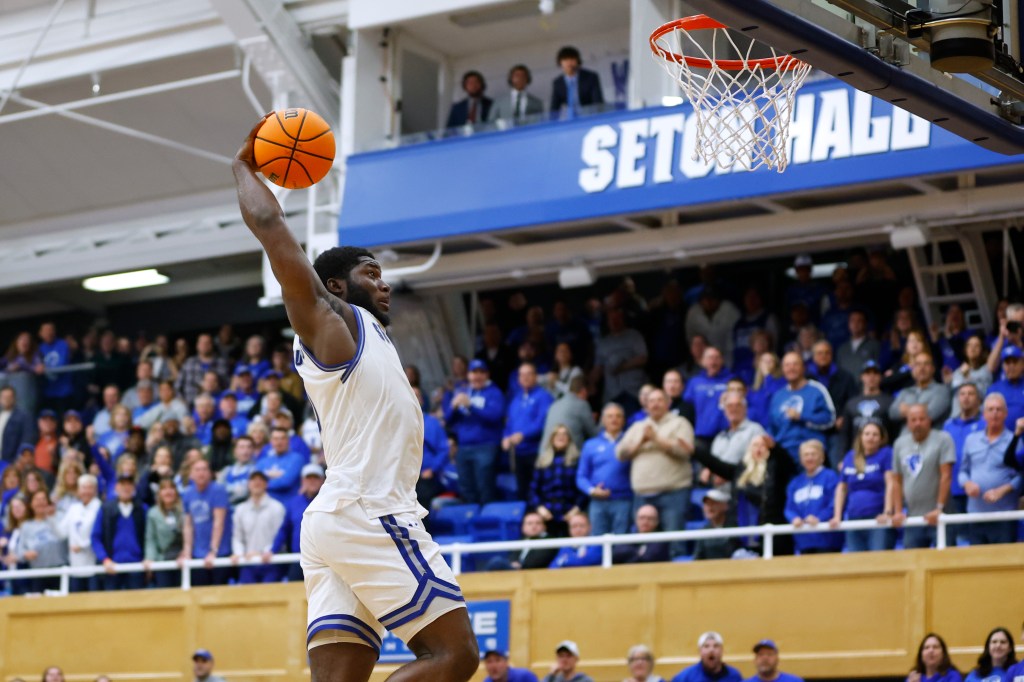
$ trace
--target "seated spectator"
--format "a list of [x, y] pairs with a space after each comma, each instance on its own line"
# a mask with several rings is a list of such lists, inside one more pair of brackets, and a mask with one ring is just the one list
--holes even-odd
[[536, 510], [545, 521], [554, 536], [563, 537], [568, 529], [567, 525], [571, 516], [578, 512], [586, 499], [584, 493], [577, 487], [576, 482], [579, 454], [579, 448], [572, 442], [569, 430], [560, 424], [553, 432], [549, 441], [544, 444], [536, 461], [536, 465], [529, 489], [528, 500], [530, 507]]
[[[706, 491], [702, 500], [705, 523], [702, 529], [721, 529], [728, 526], [728, 511], [730, 507], [731, 499], [729, 493], [716, 489], [711, 489]], [[718, 538], [703, 538], [695, 542], [694, 560], [729, 559], [741, 546], [739, 539], [734, 537], [722, 537]]]
[[216, 354], [211, 334], [199, 334], [196, 343], [196, 354], [186, 359], [181, 368], [175, 388], [187, 405], [191, 405], [196, 397], [202, 390], [202, 382], [206, 371], [215, 371], [221, 385], [225, 384], [230, 370], [226, 359]]
[[134, 388], [135, 394], [134, 407], [130, 408], [133, 423], [145, 429], [151, 427], [159, 415], [159, 410], [154, 409], [158, 404], [152, 383], [145, 381], [138, 384]]
[[887, 432], [890, 430], [889, 413], [893, 398], [880, 390], [882, 375], [878, 364], [873, 359], [865, 362], [860, 372], [861, 393], [851, 398], [842, 409], [842, 415], [837, 421], [841, 430], [844, 452], [848, 451], [856, 435], [864, 424], [872, 420], [879, 422], [884, 426]]
[[[159, 482], [155, 504], [147, 511], [146, 520], [144, 562], [147, 573], [151, 572], [150, 563], [157, 561], [169, 561], [188, 558], [183, 555], [183, 538], [184, 516], [180, 497], [174, 482], [169, 478], [164, 478]], [[160, 570], [152, 572], [154, 585], [159, 588], [176, 587], [180, 584], [180, 572], [173, 570]]]
[[168, 379], [172, 379], [171, 359], [168, 354], [169, 348], [169, 342], [167, 336], [161, 334], [156, 337], [153, 342], [145, 346], [140, 354], [140, 362], [149, 362], [152, 366], [152, 376], [154, 381], [162, 381]]
[[273, 553], [273, 544], [286, 514], [284, 505], [268, 495], [268, 476], [257, 468], [251, 472], [248, 483], [249, 497], [234, 509], [232, 525], [232, 562], [237, 565], [240, 560], [251, 560], [260, 559], [264, 565], [260, 566], [246, 565], [241, 567], [239, 573], [239, 583], [244, 584], [278, 582], [281, 577], [281, 566], [270, 564]]
[[[518, 551], [513, 551], [506, 557], [497, 557], [488, 563], [487, 570], [491, 571], [500, 570], [523, 570], [545, 568], [549, 567], [560, 551], [556, 548], [534, 549], [527, 547]], [[535, 512], [528, 512], [524, 515], [521, 525], [522, 540], [529, 540], [544, 539], [549, 537], [543, 517]]]
[[[665, 562], [671, 560], [670, 543], [664, 542], [651, 542], [639, 544], [625, 544], [613, 546], [613, 563], [618, 564]], [[640, 506], [637, 510], [635, 516], [635, 525], [636, 533], [653, 533], [659, 531], [659, 517], [657, 508], [650, 504]]]
[[[857, 393], [856, 381], [853, 376], [837, 366], [833, 361], [833, 347], [828, 341], [820, 340], [812, 348], [812, 361], [808, 366], [808, 378], [816, 381], [827, 389], [834, 407], [841, 410]], [[841, 423], [838, 417], [835, 425], [826, 432], [826, 449], [829, 461], [837, 464], [846, 450], [839, 430]]]
[[878, 341], [868, 336], [868, 322], [866, 313], [860, 309], [852, 309], [848, 316], [848, 340], [838, 347], [836, 354], [836, 361], [839, 366], [853, 376], [858, 376], [868, 361], [878, 362], [880, 351], [880, 347]]
[[[38, 490], [28, 498], [31, 517], [20, 526], [20, 539], [16, 555], [19, 562], [26, 562], [29, 568], [36, 569], [63, 567], [67, 562], [67, 542], [61, 537], [53, 513], [53, 509], [48, 493], [44, 490]], [[40, 593], [59, 588], [59, 577], [35, 578], [29, 580], [29, 592]]]
[[[600, 566], [602, 559], [601, 545], [581, 545], [561, 548], [548, 567], [554, 569], [568, 567], [593, 566]], [[587, 515], [581, 511], [568, 518], [569, 530], [569, 536], [575, 538], [589, 537], [591, 533], [591, 527]]]
[[[969, 383], [974, 384], [983, 396], [993, 382], [993, 377], [987, 366], [988, 353], [984, 346], [984, 339], [980, 333], [973, 333], [967, 336], [963, 344], [964, 354], [964, 362], [957, 367], [953, 368], [943, 367], [943, 380], [951, 387], [951, 394], [955, 397], [960, 386]], [[950, 418], [958, 417], [960, 407], [957, 400], [952, 400]]]
[[44, 368], [41, 406], [56, 411], [62, 412], [72, 407], [71, 403], [73, 396], [74, 388], [71, 374], [66, 372], [52, 373], [45, 373], [45, 370], [52, 370], [59, 369], [71, 364], [71, 350], [66, 341], [58, 337], [54, 323], [48, 321], [41, 323], [39, 331], [39, 344], [38, 349]]
[[[884, 428], [878, 423], [868, 422], [861, 429], [854, 442], [852, 450], [845, 456], [840, 471], [840, 482], [836, 489], [834, 513], [829, 525], [835, 528], [844, 520], [875, 519], [880, 526], [890, 526], [894, 509], [887, 506], [892, 497], [892, 448], [887, 446], [888, 439]], [[862, 551], [877, 551], [894, 548], [896, 534], [890, 528], [881, 527], [877, 529], [846, 531], [846, 549], [851, 552]]]
[[905, 424], [909, 410], [912, 405], [921, 404], [926, 406], [930, 419], [934, 422], [942, 422], [950, 413], [950, 392], [947, 386], [934, 380], [935, 368], [931, 354], [923, 352], [913, 356], [911, 372], [915, 385], [904, 388], [895, 399], [889, 410], [890, 420], [895, 424]]
[[[923, 516], [930, 525], [936, 525], [949, 497], [953, 466], [956, 460], [955, 443], [946, 431], [932, 429], [932, 424], [925, 405], [913, 405], [907, 412], [907, 426], [904, 433], [894, 442], [892, 467], [893, 485], [893, 526], [901, 526], [905, 517], [903, 513], [905, 504], [907, 517]], [[903, 544], [905, 549], [925, 548], [934, 543], [936, 535], [934, 528], [909, 527], [904, 530]]]
[[235, 395], [238, 413], [249, 419], [252, 412], [256, 409], [261, 397], [255, 386], [256, 380], [250, 367], [243, 365], [235, 369], [230, 388], [223, 395]]
[[970, 672], [966, 678], [965, 682], [987, 682], [991, 680], [998, 680], [1007, 679], [1007, 673], [1017, 662], [1013, 637], [1007, 629], [1002, 627], [998, 627], [990, 632], [986, 640], [983, 652], [979, 655], [977, 667]]
[[[800, 458], [804, 471], [793, 479], [787, 487], [786, 519], [797, 528], [807, 526], [812, 528], [831, 520], [834, 515], [835, 492], [840, 480], [837, 472], [825, 466], [825, 452], [819, 441], [809, 439], [800, 446]], [[837, 533], [801, 533], [794, 536], [795, 547], [799, 554], [809, 554], [841, 551], [843, 537]]]
[[551, 395], [537, 384], [537, 367], [531, 362], [525, 362], [519, 366], [517, 373], [519, 389], [508, 401], [506, 423], [501, 444], [503, 450], [511, 453], [515, 459], [514, 471], [516, 478], [517, 493], [520, 499], [525, 499], [533, 476], [534, 465], [541, 447], [541, 440], [547, 414], [553, 402]]
[[615, 450], [623, 435], [624, 413], [621, 407], [613, 402], [603, 408], [601, 420], [603, 431], [585, 442], [580, 455], [576, 483], [579, 490], [590, 498], [588, 512], [592, 522], [593, 534], [597, 536], [608, 533], [621, 534], [628, 531], [633, 494], [630, 485], [630, 463], [617, 460]]
[[647, 417], [646, 406], [646, 400], [651, 391], [657, 388], [652, 384], [644, 384], [638, 392], [637, 401], [641, 408], [628, 417], [626, 424], [627, 427]]
[[[292, 497], [285, 506], [286, 513], [280, 529], [274, 541], [273, 548], [273, 553], [281, 553], [288, 551], [297, 554], [300, 550], [301, 524], [304, 512], [320, 490], [323, 484], [325, 477], [323, 468], [317, 464], [308, 464], [302, 468], [302, 486], [298, 494]], [[298, 563], [289, 565], [287, 579], [291, 582], [302, 582], [304, 576]]]
[[212, 437], [212, 428], [213, 422], [216, 418], [216, 402], [211, 394], [205, 392], [195, 397], [193, 417], [196, 425], [196, 436], [202, 445], [209, 445]]
[[[1024, 661], [1018, 661], [1015, 665], [1009, 666], [1006, 679], [1012, 682], [1020, 682], [1021, 678], [1024, 677]], [[1010, 650], [1014, 652], [1014, 648], [1011, 645]], [[1024, 639], [1024, 635], [1022, 635], [1022, 639]]]
[[231, 519], [227, 491], [213, 480], [210, 466], [201, 456], [189, 465], [189, 476], [193, 484], [181, 495], [185, 517], [183, 533], [183, 557], [204, 560], [205, 568], [192, 570], [192, 584], [198, 586], [203, 585], [226, 584], [230, 572], [223, 568], [214, 568], [212, 564], [216, 558], [229, 556], [231, 551]]
[[754, 438], [765, 434], [764, 428], [759, 424], [748, 419], [747, 410], [747, 400], [743, 394], [737, 391], [728, 391], [722, 395], [722, 409], [729, 426], [717, 434], [711, 443], [710, 449], [711, 455], [728, 464], [739, 464], [749, 448], [750, 443]]
[[21, 470], [15, 466], [9, 466], [3, 469], [0, 480], [0, 518], [6, 514], [8, 504], [11, 499], [20, 492], [23, 483]]
[[152, 393], [154, 376], [153, 365], [149, 360], [140, 360], [135, 369], [136, 384], [126, 390], [120, 402], [130, 409], [134, 413], [138, 408], [150, 404], [141, 400], [138, 394], [140, 386], [146, 386], [150, 388], [150, 402], [152, 402], [153, 391]]
[[203, 649], [197, 649], [192, 656], [194, 678], [195, 682], [225, 682], [224, 678], [213, 674], [214, 664], [213, 656], [209, 650]]
[[[968, 497], [967, 504], [967, 513], [1017, 510], [1021, 478], [1014, 468], [1005, 467], [1004, 456], [1013, 438], [1011, 431], [1005, 428], [1007, 413], [1006, 401], [1001, 394], [993, 393], [986, 397], [984, 407], [985, 430], [969, 434], [964, 443], [963, 458], [958, 476], [959, 482]], [[1015, 541], [1017, 523], [1012, 521], [971, 524], [970, 530], [971, 545], [1009, 543]]]
[[571, 46], [564, 46], [558, 52], [556, 61], [562, 73], [554, 79], [549, 110], [552, 116], [559, 115], [572, 119], [580, 114], [580, 108], [605, 103], [598, 73], [581, 68], [582, 60], [578, 50]]
[[20, 443], [36, 441], [35, 426], [32, 421], [32, 415], [17, 405], [17, 396], [14, 389], [8, 385], [0, 389], [0, 423], [4, 424], [0, 432], [0, 460], [7, 463], [13, 463], [17, 456], [16, 448]]
[[988, 390], [986, 395], [1001, 394], [1006, 402], [1008, 413], [1007, 420], [1012, 424], [1024, 416], [1024, 350], [1015, 345], [1007, 345], [1001, 353], [1003, 362], [1003, 374], [1002, 378], [992, 383]]
[[504, 398], [500, 389], [491, 382], [487, 365], [481, 360], [473, 360], [469, 366], [469, 383], [467, 387], [454, 393], [449, 404], [444, 406], [445, 423], [455, 434], [459, 447], [457, 457], [459, 484], [463, 500], [470, 504], [486, 504], [497, 499], [496, 477], [497, 459], [500, 448], [505, 410]]
[[[60, 536], [66, 538], [70, 567], [87, 567], [96, 566], [97, 560], [91, 541], [93, 526], [102, 505], [101, 501], [98, 497], [98, 483], [96, 477], [85, 473], [77, 480], [77, 501], [69, 507], [60, 524]], [[72, 592], [95, 591], [99, 585], [96, 575], [87, 577], [71, 577], [69, 587]]]
[[258, 335], [252, 335], [246, 341], [244, 352], [243, 356], [239, 360], [235, 367], [236, 372], [239, 368], [248, 368], [253, 378], [259, 378], [268, 371], [272, 369], [270, 361], [266, 359], [265, 341], [263, 337]]
[[451, 105], [445, 128], [454, 128], [466, 125], [473, 125], [487, 121], [493, 104], [493, 100], [485, 96], [486, 83], [481, 73], [472, 69], [463, 74], [462, 81], [462, 88], [467, 97]]
[[589, 676], [576, 670], [579, 662], [579, 649], [575, 642], [566, 640], [559, 644], [556, 650], [556, 662], [550, 673], [543, 678], [542, 682], [594, 682]]
[[777, 443], [785, 449], [796, 463], [800, 444], [809, 439], [819, 440], [825, 443], [824, 433], [834, 425], [836, 413], [828, 392], [820, 383], [806, 378], [804, 361], [798, 352], [788, 352], [783, 358], [782, 369], [787, 385], [777, 391], [770, 404], [770, 433]]
[[210, 444], [205, 448], [205, 455], [216, 475], [230, 464], [233, 460], [233, 440], [230, 422], [224, 419], [215, 419], [212, 424]]
[[271, 449], [270, 442], [270, 428], [261, 421], [255, 421], [250, 423], [246, 433], [252, 439], [254, 448], [254, 461], [259, 459], [266, 455]]
[[611, 307], [606, 311], [607, 333], [596, 342], [594, 365], [590, 374], [591, 387], [595, 393], [599, 383], [603, 381], [603, 403], [618, 402], [628, 413], [640, 408], [635, 397], [646, 380], [645, 368], [648, 357], [646, 342], [638, 330], [628, 327], [623, 307]]
[[710, 346], [705, 349], [702, 359], [703, 370], [689, 380], [683, 395], [683, 400], [693, 404], [696, 418], [693, 426], [695, 438], [701, 439], [706, 445], [721, 431], [729, 427], [721, 408], [721, 398], [732, 375], [725, 369], [722, 352], [714, 346]]
[[757, 672], [754, 676], [749, 678], [744, 682], [803, 682], [802, 678], [778, 670], [779, 660], [778, 646], [771, 639], [763, 639], [753, 646], [754, 660], [754, 666]]
[[[0, 360], [0, 367], [6, 375], [5, 382], [7, 386], [17, 397], [16, 405], [24, 414], [31, 415], [36, 413], [39, 400], [38, 376], [44, 369], [43, 361], [36, 343], [30, 332], [24, 331], [17, 335], [10, 345], [6, 354]], [[0, 395], [0, 405], [4, 404]]]
[[556, 426], [563, 425], [568, 428], [574, 443], [582, 443], [596, 435], [599, 430], [595, 424], [592, 409], [587, 401], [588, 393], [585, 380], [580, 376], [571, 380], [568, 392], [554, 402], [548, 410], [541, 442], [549, 442], [552, 433]]
[[111, 430], [111, 423], [112, 413], [115, 407], [120, 404], [120, 391], [116, 385], [109, 385], [104, 387], [102, 394], [102, 402], [103, 406], [95, 415], [92, 422], [92, 431], [97, 438], [102, 436]]
[[231, 427], [231, 434], [232, 438], [237, 438], [246, 434], [249, 423], [248, 417], [244, 414], [239, 413], [237, 396], [229, 391], [225, 391], [221, 396], [218, 402], [218, 410], [220, 417], [228, 422]]
[[255, 470], [262, 471], [269, 481], [268, 489], [270, 496], [283, 504], [299, 490], [301, 470], [308, 460], [292, 449], [287, 429], [276, 427], [272, 429], [270, 442], [271, 450], [263, 457], [257, 460], [255, 464]]
[[483, 663], [487, 676], [483, 682], [538, 682], [536, 676], [527, 669], [510, 667], [507, 652], [491, 649], [483, 653]]
[[520, 123], [525, 119], [542, 114], [544, 110], [542, 100], [526, 91], [533, 79], [530, 70], [524, 64], [517, 64], [510, 69], [508, 76], [508, 83], [511, 89], [507, 96], [496, 100], [487, 117], [488, 122], [504, 121], [514, 124]]
[[757, 357], [755, 373], [746, 396], [748, 404], [748, 418], [765, 428], [769, 428], [771, 421], [770, 407], [771, 401], [777, 391], [786, 385], [786, 380], [782, 377], [779, 358], [773, 352], [766, 352]]
[[61, 459], [73, 458], [79, 461], [86, 469], [92, 465], [92, 457], [91, 450], [85, 430], [81, 413], [76, 410], [69, 410], [63, 414], [62, 432], [59, 438], [59, 455]]
[[741, 682], [742, 677], [738, 671], [724, 663], [724, 640], [720, 634], [713, 631], [702, 633], [698, 640], [700, 660], [693, 665], [680, 671], [676, 676], [672, 678], [672, 682]]
[[103, 505], [93, 526], [92, 537], [92, 548], [98, 561], [106, 570], [103, 585], [106, 590], [140, 589], [144, 586], [143, 573], [116, 573], [116, 564], [140, 562], [144, 559], [146, 511], [136, 500], [136, 487], [134, 477], [125, 475], [116, 482], [115, 493]]
[[664, 682], [664, 679], [654, 673], [655, 659], [652, 651], [645, 645], [639, 644], [631, 647], [627, 653], [627, 664], [630, 675], [624, 682]]
[[962, 675], [952, 663], [945, 641], [937, 634], [929, 633], [922, 640], [918, 650], [915, 665], [906, 678], [906, 682], [962, 682]]

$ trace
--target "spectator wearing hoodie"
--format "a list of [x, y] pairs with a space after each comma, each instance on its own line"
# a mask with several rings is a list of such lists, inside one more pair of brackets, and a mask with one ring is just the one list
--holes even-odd
[[[826, 466], [824, 449], [819, 441], [809, 439], [800, 446], [800, 461], [804, 471], [794, 478], [787, 487], [787, 500], [785, 510], [786, 519], [796, 527], [815, 527], [829, 522], [834, 515], [835, 490], [839, 483], [839, 477], [836, 471]], [[842, 534], [834, 533], [801, 533], [794, 536], [795, 549], [801, 554], [836, 552], [842, 549]]]
[[474, 360], [469, 363], [468, 386], [454, 391], [450, 402], [444, 406], [445, 421], [455, 434], [459, 448], [456, 460], [459, 478], [459, 485], [462, 499], [468, 504], [485, 504], [497, 500], [496, 474], [498, 454], [500, 450], [504, 413], [504, 399], [501, 389], [491, 382], [487, 365], [483, 360]]
[[770, 409], [770, 434], [790, 455], [794, 461], [798, 461], [800, 445], [810, 438], [826, 443], [825, 434], [835, 423], [836, 413], [830, 396], [826, 388], [817, 382], [806, 378], [804, 362], [799, 352], [788, 352], [782, 360], [783, 375], [787, 382], [786, 386], [779, 389], [772, 399]]
[[721, 351], [712, 345], [704, 350], [701, 360], [702, 370], [688, 382], [683, 395], [683, 400], [694, 405], [696, 420], [694, 424], [694, 437], [708, 443], [721, 431], [728, 429], [729, 424], [720, 406], [721, 396], [725, 392], [731, 375], [724, 367], [724, 360]]
[[517, 375], [519, 390], [510, 397], [507, 407], [507, 417], [501, 445], [503, 450], [513, 453], [515, 457], [515, 471], [517, 490], [520, 499], [525, 499], [533, 473], [534, 465], [539, 451], [547, 414], [553, 402], [551, 394], [538, 385], [537, 367], [531, 362], [525, 362], [517, 369]]

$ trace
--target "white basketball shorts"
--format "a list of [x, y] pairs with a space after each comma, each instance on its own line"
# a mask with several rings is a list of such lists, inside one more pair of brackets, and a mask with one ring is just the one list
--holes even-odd
[[407, 643], [422, 629], [444, 614], [466, 605], [451, 570], [440, 554], [438, 546], [424, 529], [421, 520], [414, 512], [370, 518], [358, 501], [343, 502], [334, 512], [306, 511], [301, 526], [301, 560], [308, 604], [307, 648], [334, 642], [352, 642], [369, 646], [379, 653], [386, 628]]

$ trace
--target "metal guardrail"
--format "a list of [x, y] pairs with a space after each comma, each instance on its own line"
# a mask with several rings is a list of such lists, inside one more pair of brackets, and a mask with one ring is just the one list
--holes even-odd
[[[515, 551], [525, 549], [538, 549], [589, 546], [602, 546], [602, 568], [612, 567], [612, 550], [615, 545], [689, 541], [722, 538], [761, 536], [762, 540], [762, 558], [769, 560], [774, 557], [774, 537], [782, 535], [894, 528], [869, 519], [842, 522], [836, 529], [823, 522], [816, 526], [766, 525], [664, 532], [593, 536], [582, 538], [559, 538], [471, 543], [456, 543], [441, 546], [441, 554], [450, 555], [453, 572], [457, 575], [462, 572], [462, 556], [469, 554]], [[209, 565], [202, 558], [181, 562], [169, 560], [150, 562], [148, 571], [181, 571], [181, 589], [192, 589], [191, 571], [195, 569], [299, 563], [300, 554], [275, 554], [268, 563], [260, 559], [234, 561], [228, 557], [218, 558]], [[0, 581], [60, 577], [60, 586], [56, 595], [68, 595], [71, 578], [85, 578], [110, 574], [101, 564], [96, 566], [31, 569], [10, 569], [0, 572]], [[1024, 520], [1024, 511], [964, 514], [941, 514], [936, 525], [936, 550], [946, 550], [946, 528], [951, 525]], [[113, 566], [113, 573], [141, 573], [148, 569], [143, 563], [124, 563]], [[901, 527], [930, 527], [923, 517], [908, 517]]]

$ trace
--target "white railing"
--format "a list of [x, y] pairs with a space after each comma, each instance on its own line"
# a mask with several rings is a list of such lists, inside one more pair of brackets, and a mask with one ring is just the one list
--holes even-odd
[[[831, 528], [826, 521], [816, 526], [766, 525], [665, 532], [594, 536], [582, 538], [558, 538], [470, 543], [456, 543], [440, 546], [441, 553], [450, 556], [452, 569], [456, 575], [462, 573], [462, 557], [469, 554], [518, 551], [526, 548], [539, 549], [587, 546], [602, 546], [602, 568], [612, 567], [612, 552], [615, 545], [692, 541], [722, 538], [761, 536], [762, 559], [774, 558], [774, 537], [782, 535], [894, 528], [871, 519], [842, 522], [837, 528]], [[148, 568], [141, 563], [115, 564], [113, 573], [140, 573], [146, 571], [181, 571], [181, 589], [192, 589], [191, 570], [196, 569], [269, 565], [260, 559], [234, 561], [229, 557], [215, 559], [209, 566], [202, 558], [180, 562], [171, 560], [151, 562]], [[923, 517], [908, 517], [901, 526], [905, 528], [932, 527], [936, 528], [936, 549], [946, 549], [946, 528], [951, 525], [1024, 520], [1024, 511], [965, 514], [941, 514], [935, 526], [930, 526]], [[0, 581], [59, 577], [61, 585], [55, 594], [68, 595], [71, 579], [108, 575], [108, 571], [101, 565], [36, 569], [19, 569], [0, 571]], [[268, 563], [273, 565], [299, 563], [300, 554], [275, 554]]]

